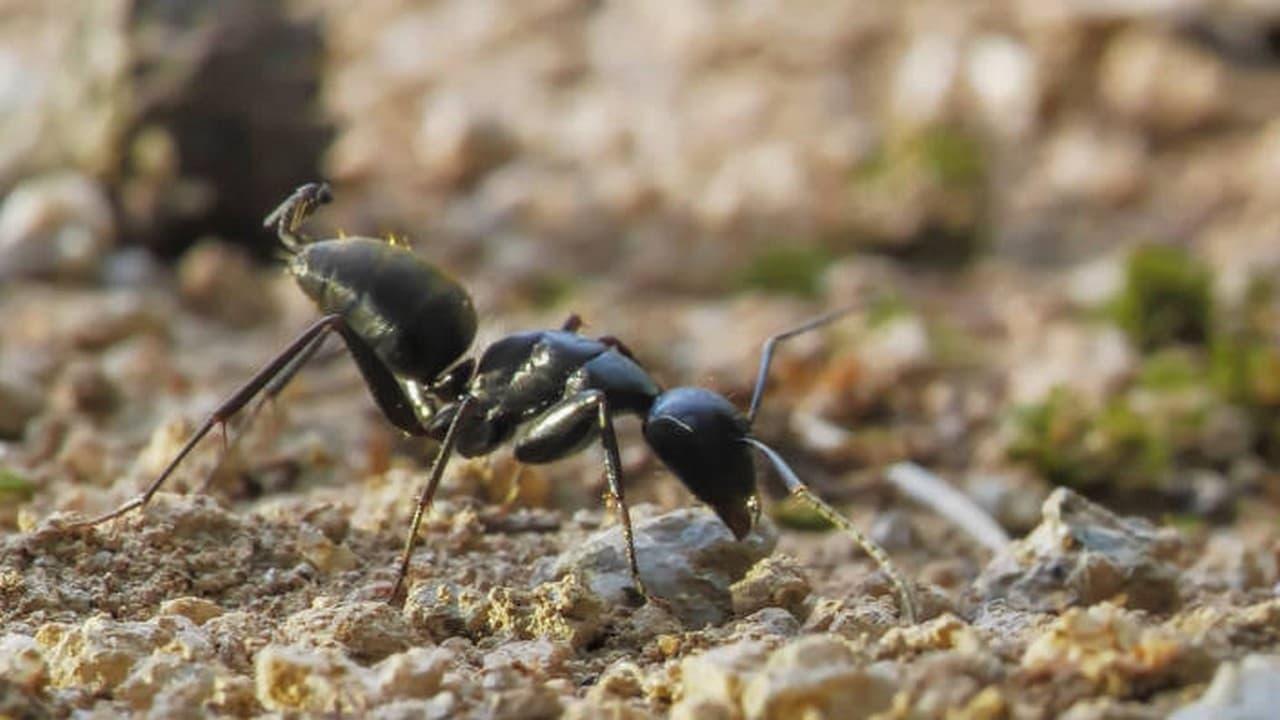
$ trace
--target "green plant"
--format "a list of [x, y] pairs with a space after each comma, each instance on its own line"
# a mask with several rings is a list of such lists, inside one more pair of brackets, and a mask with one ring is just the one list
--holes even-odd
[[738, 276], [736, 284], [739, 288], [808, 297], [814, 297], [819, 293], [822, 274], [834, 258], [822, 247], [780, 243], [763, 250], [754, 256]]
[[1044, 401], [1020, 408], [1014, 414], [1014, 437], [1006, 451], [1010, 458], [1028, 464], [1053, 483], [1087, 490], [1106, 486], [1136, 488], [1158, 485], [1164, 481], [1171, 466], [1173, 452], [1169, 441], [1158, 424], [1134, 410], [1126, 397], [1113, 399], [1096, 411], [1074, 393], [1064, 388], [1056, 388]]
[[1187, 343], [1201, 345], [1209, 341], [1212, 333], [1213, 306], [1211, 292], [1211, 275], [1208, 268], [1180, 248], [1160, 245], [1150, 245], [1136, 249], [1128, 260], [1123, 288], [1114, 302], [1113, 312], [1118, 323], [1128, 334], [1135, 345], [1144, 352], [1150, 352], [1165, 346]]

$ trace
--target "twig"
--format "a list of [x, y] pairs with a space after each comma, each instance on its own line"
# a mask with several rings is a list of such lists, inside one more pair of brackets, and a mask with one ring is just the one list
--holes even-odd
[[998, 552], [1010, 543], [1010, 538], [1001, 526], [984, 510], [966, 495], [938, 476], [911, 462], [898, 462], [887, 469], [887, 479], [899, 491], [929, 508], [967, 533], [992, 551]]

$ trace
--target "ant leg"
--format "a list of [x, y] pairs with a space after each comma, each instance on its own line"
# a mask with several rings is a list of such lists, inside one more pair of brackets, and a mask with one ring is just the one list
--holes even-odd
[[275, 378], [263, 388], [262, 397], [250, 412], [250, 421], [261, 411], [262, 407], [276, 398], [303, 367], [307, 363], [318, 353], [328, 336], [326, 333], [317, 338], [308, 346]]
[[225, 422], [248, 403], [252, 398], [318, 337], [323, 337], [326, 333], [343, 324], [340, 315], [328, 315], [312, 324], [280, 353], [219, 405], [201, 425], [160, 474], [143, 492], [114, 510], [90, 520], [68, 524], [70, 528], [91, 527], [118, 517], [147, 503], [199, 441], [216, 425], [222, 425], [225, 429]]
[[650, 598], [641, 580], [636, 556], [633, 529], [623, 487], [620, 455], [610, 409], [605, 392], [599, 389], [587, 389], [560, 402], [528, 425], [515, 445], [515, 458], [524, 463], [538, 463], [551, 462], [574, 453], [588, 440], [592, 431], [598, 432], [605, 452], [605, 471], [610, 496], [616, 504], [623, 530], [626, 556], [636, 591], [644, 598]]
[[918, 614], [914, 595], [883, 548], [861, 532], [845, 517], [824, 501], [800, 480], [780, 456], [769, 446], [753, 437], [747, 436], [743, 440], [766, 456], [778, 472], [788, 490], [795, 496], [803, 498], [823, 517], [849, 534], [864, 552], [873, 559], [889, 579], [898, 593], [903, 619], [909, 624], [915, 624]]
[[400, 600], [420, 525], [425, 512], [430, 505], [455, 445], [460, 421], [470, 408], [472, 399], [469, 395], [461, 401], [451, 422], [432, 465], [427, 483], [422, 487], [401, 556], [396, 579], [389, 601], [394, 604]]
[[115, 518], [146, 504], [199, 441], [216, 425], [223, 425], [284, 371], [319, 338], [331, 331], [336, 331], [342, 336], [358, 366], [375, 401], [389, 421], [407, 432], [420, 435], [426, 432], [418, 422], [411, 403], [393, 375], [365, 342], [348, 327], [342, 317], [336, 314], [326, 316], [315, 322], [250, 379], [214, 410], [161, 473], [142, 493], [113, 511], [87, 521], [70, 524], [72, 528], [93, 526]]
[[800, 325], [776, 334], [767, 339], [763, 347], [761, 360], [753, 393], [747, 416], [748, 427], [754, 423], [768, 380], [768, 373], [776, 346], [783, 341], [824, 326], [850, 313], [855, 308], [846, 307], [816, 317], [807, 321]]
[[[226, 422], [220, 423], [224, 454], [230, 452], [230, 445], [238, 443], [248, 427], [253, 424], [264, 407], [275, 399], [308, 361], [312, 359], [328, 337], [328, 333], [322, 333], [314, 338], [279, 374], [263, 387], [259, 401], [255, 403], [242, 423], [234, 441], [229, 442]], [[209, 474], [197, 490], [201, 494], [207, 493], [217, 472]]]
[[597, 337], [597, 341], [605, 345], [613, 348], [629, 359], [639, 364], [638, 360], [630, 348], [625, 343], [615, 336], [609, 335]]
[[366, 342], [343, 322], [336, 328], [345, 342], [375, 402], [385, 417], [393, 424], [408, 434], [418, 436], [427, 434], [419, 419], [413, 403], [398, 380]]
[[624, 535], [626, 556], [635, 589], [639, 596], [646, 599], [650, 597], [641, 580], [636, 555], [633, 531], [629, 510], [625, 499], [622, 479], [620, 454], [611, 415], [604, 393], [597, 391], [597, 420], [602, 443], [606, 457], [606, 476], [612, 497], [617, 504]]
[[583, 326], [584, 322], [581, 316], [577, 313], [571, 313], [562, 324], [561, 331], [575, 333]]

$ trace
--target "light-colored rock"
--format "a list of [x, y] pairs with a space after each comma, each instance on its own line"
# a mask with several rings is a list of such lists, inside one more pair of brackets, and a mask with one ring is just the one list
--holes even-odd
[[52, 387], [49, 400], [51, 408], [62, 413], [78, 413], [93, 417], [102, 417], [110, 414], [119, 404], [120, 392], [115, 383], [108, 377], [99, 363], [89, 360], [77, 360], [68, 364]]
[[1201, 126], [1223, 111], [1225, 74], [1218, 60], [1200, 48], [1171, 34], [1152, 32], [1145, 28], [1134, 28], [1115, 37], [1103, 55], [1099, 72], [1099, 84], [1103, 100], [1114, 110], [1159, 131], [1185, 131]]
[[206, 622], [223, 614], [224, 611], [222, 607], [206, 599], [195, 597], [183, 597], [167, 600], [162, 603], [158, 612], [163, 615], [177, 615], [185, 617], [197, 625], [202, 625]]
[[1058, 618], [1027, 646], [1021, 658], [1021, 669], [1032, 674], [1052, 673], [1061, 679], [1073, 675], [1090, 685], [1094, 691], [1116, 696], [1126, 696], [1144, 689], [1193, 682], [1206, 678], [1210, 669], [1199, 650], [1163, 628], [1144, 626], [1141, 615], [1107, 603], [1087, 608], [1072, 608]]
[[[641, 577], [648, 592], [662, 599], [686, 625], [696, 627], [724, 622], [732, 613], [731, 584], [744, 576], [749, 568], [768, 555], [776, 542], [776, 534], [766, 521], [740, 543], [712, 511], [701, 508], [686, 508], [638, 522], [634, 527], [636, 551]], [[551, 571], [553, 577], [579, 574], [595, 594], [612, 603], [626, 603], [634, 586], [627, 566], [621, 527], [616, 525], [594, 535], [559, 558]]]
[[821, 717], [866, 718], [888, 708], [896, 690], [896, 677], [886, 668], [861, 666], [844, 640], [830, 635], [818, 635], [801, 638], [777, 650], [771, 655], [764, 668], [749, 681], [743, 691], [742, 707], [747, 720], [776, 720], [813, 715]]
[[486, 696], [485, 704], [486, 716], [498, 720], [550, 720], [561, 716], [562, 706], [559, 696], [552, 688], [540, 683], [531, 685], [523, 681], [522, 675], [509, 666], [486, 669], [481, 683]]
[[1035, 128], [1042, 93], [1035, 60], [1026, 45], [1016, 38], [1000, 35], [986, 35], [975, 39], [967, 54], [965, 71], [968, 87], [975, 99], [983, 121], [990, 127], [1010, 138], [1024, 137]]
[[1274, 716], [1280, 704], [1280, 656], [1272, 655], [1251, 654], [1236, 662], [1226, 662], [1219, 666], [1210, 685], [1197, 701], [1179, 710], [1170, 716], [1170, 720], [1265, 720]]
[[60, 173], [26, 180], [9, 193], [0, 207], [0, 279], [27, 276], [87, 280], [97, 272], [99, 263], [114, 241], [114, 221], [110, 205], [102, 188], [87, 176], [70, 173]]
[[600, 597], [594, 589], [584, 584], [577, 574], [571, 573], [558, 580], [542, 583], [530, 591], [497, 587], [488, 594], [486, 623], [489, 632], [518, 639], [544, 638], [565, 643], [576, 649], [586, 646], [598, 637], [604, 629], [604, 622], [608, 603]]
[[502, 645], [485, 655], [484, 664], [485, 668], [505, 666], [513, 667], [539, 678], [563, 677], [567, 675], [567, 664], [573, 657], [573, 650], [566, 642], [541, 639], [518, 641]]
[[1121, 204], [1133, 198], [1142, 190], [1146, 181], [1144, 174], [1149, 152], [1143, 137], [1137, 134], [1105, 129], [1085, 123], [1075, 123], [1062, 128], [1042, 146], [1043, 160], [1037, 164], [1043, 174], [1042, 181], [1053, 196], [1084, 201], [1104, 206]]
[[78, 626], [56, 623], [45, 624], [34, 637], [48, 663], [50, 684], [55, 687], [77, 687], [100, 693], [111, 692], [125, 680], [136, 664], [150, 655], [152, 651], [172, 640], [172, 631], [161, 624], [154, 623], [114, 621], [104, 616], [96, 616]]
[[954, 96], [960, 70], [961, 56], [960, 39], [953, 33], [935, 32], [921, 34], [912, 39], [898, 61], [893, 82], [893, 108], [895, 113], [906, 121], [921, 125], [927, 125], [943, 119]]
[[284, 622], [282, 630], [292, 643], [320, 647], [335, 647], [343, 650], [354, 659], [367, 662], [381, 660], [408, 647], [411, 631], [402, 614], [384, 602], [339, 602], [326, 598], [318, 598], [313, 607], [293, 614]]
[[749, 640], [721, 646], [685, 659], [681, 663], [682, 705], [715, 706], [726, 708], [732, 713], [736, 713], [741, 701], [742, 694], [751, 675], [764, 664], [769, 652], [769, 645], [760, 641]]
[[321, 713], [355, 713], [367, 708], [368, 692], [366, 671], [335, 649], [317, 649], [279, 645], [269, 645], [257, 653], [254, 671], [257, 698], [267, 710]]
[[1178, 568], [1172, 563], [1182, 543], [1176, 532], [1160, 530], [1141, 518], [1122, 518], [1066, 488], [1057, 488], [1042, 507], [1043, 521], [1032, 533], [993, 558], [977, 580], [977, 590], [986, 601], [1001, 601], [1017, 608], [1042, 611], [1060, 610], [1073, 605], [1089, 606], [1122, 595], [1131, 607], [1159, 611], [1176, 608], [1180, 601]]
[[0, 676], [33, 691], [40, 691], [48, 681], [48, 668], [36, 639], [26, 635], [9, 633], [0, 638]]
[[1138, 356], [1121, 330], [1114, 327], [1082, 328], [1075, 324], [1058, 323], [1018, 341], [1012, 372], [1009, 379], [1011, 401], [1015, 403], [1030, 403], [1042, 401], [1057, 387], [1067, 387], [1092, 400], [1100, 400], [1111, 395], [1137, 370]]
[[[342, 713], [364, 712], [374, 706], [437, 698], [441, 693], [445, 676], [457, 663], [453, 652], [439, 648], [413, 648], [386, 658], [372, 667], [361, 667], [337, 649], [271, 644], [259, 651], [255, 659], [253, 673], [256, 698], [267, 710]], [[244, 702], [244, 698], [215, 697], [215, 701], [225, 706]], [[216, 693], [221, 696], [234, 695], [230, 687]]]
[[170, 653], [157, 653], [139, 662], [115, 691], [115, 697], [127, 703], [135, 711], [149, 710], [152, 717], [195, 718], [203, 716], [203, 706], [212, 699], [215, 689], [215, 671], [213, 666], [202, 663], [195, 663]]
[[734, 583], [731, 588], [734, 616], [745, 617], [765, 608], [783, 608], [801, 622], [807, 617], [808, 603], [812, 589], [808, 579], [795, 559], [785, 555], [774, 555], [759, 562], [752, 567], [742, 579]]
[[431, 581], [414, 585], [407, 598], [404, 607], [405, 617], [413, 628], [438, 642], [450, 637], [480, 635], [485, 630], [490, 603], [488, 597], [471, 587], [462, 587], [452, 583]]
[[21, 437], [28, 423], [40, 413], [44, 406], [44, 395], [34, 380], [26, 378], [0, 376], [0, 439], [15, 439]]
[[440, 691], [445, 673], [454, 667], [457, 661], [453, 653], [445, 649], [414, 647], [386, 658], [372, 669], [371, 695], [380, 703], [404, 699], [429, 699]]
[[975, 631], [970, 625], [950, 613], [946, 613], [919, 625], [891, 628], [879, 641], [880, 654], [892, 656], [952, 650], [971, 654], [983, 649], [984, 644]]
[[211, 238], [205, 238], [184, 253], [178, 265], [177, 272], [180, 297], [187, 308], [237, 328], [246, 328], [266, 322], [272, 318], [275, 305], [265, 278], [260, 275], [245, 250]]
[[358, 566], [359, 560], [349, 548], [332, 540], [320, 529], [308, 523], [303, 523], [299, 528], [298, 547], [299, 551], [305, 559], [323, 573], [332, 573], [350, 570]]

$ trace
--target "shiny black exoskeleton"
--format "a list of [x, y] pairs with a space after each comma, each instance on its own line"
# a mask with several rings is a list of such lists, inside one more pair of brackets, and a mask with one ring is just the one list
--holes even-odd
[[638, 592], [644, 593], [635, 553], [632, 529], [623, 491], [621, 467], [613, 420], [617, 414], [633, 414], [642, 418], [644, 438], [657, 455], [698, 498], [710, 506], [739, 540], [749, 533], [760, 515], [752, 450], [765, 455], [791, 492], [811, 502], [828, 519], [848, 532], [884, 570], [899, 591], [904, 619], [914, 621], [915, 605], [910, 592], [884, 551], [805, 486], [776, 452], [749, 433], [766, 386], [769, 366], [776, 343], [830, 322], [844, 313], [830, 313], [769, 339], [765, 346], [750, 409], [746, 415], [720, 394], [691, 386], [663, 391], [620, 342], [612, 338], [591, 339], [578, 334], [579, 320], [572, 316], [561, 329], [515, 333], [490, 344], [475, 365], [460, 364], [470, 381], [458, 384], [452, 398], [437, 387], [436, 398], [445, 403], [427, 424], [427, 432], [441, 440], [441, 447], [419, 501], [402, 557], [394, 596], [398, 595], [408, 567], [422, 514], [429, 505], [452, 452], [469, 457], [484, 455], [511, 440], [516, 458], [525, 463], [551, 462], [575, 453], [594, 440], [600, 441], [605, 451], [605, 467], [610, 493], [619, 507], [629, 565]]
[[916, 615], [910, 593], [885, 553], [809, 490], [774, 451], [749, 433], [763, 393], [774, 348], [780, 341], [830, 322], [844, 313], [832, 313], [773, 337], [766, 343], [750, 408], [745, 415], [724, 397], [706, 389], [686, 387], [664, 391], [617, 339], [580, 336], [580, 320], [574, 315], [560, 329], [515, 333], [490, 344], [477, 360], [463, 359], [476, 331], [476, 316], [467, 292], [455, 281], [404, 247], [368, 237], [312, 241], [298, 231], [315, 207], [331, 200], [326, 184], [302, 186], [265, 220], [275, 227], [290, 257], [287, 268], [324, 315], [213, 412], [155, 481], [143, 493], [114, 511], [80, 525], [98, 524], [145, 504], [189, 451], [213, 426], [222, 424], [260, 392], [275, 395], [333, 332], [344, 340], [383, 415], [405, 433], [435, 437], [441, 445], [421, 493], [401, 557], [392, 599], [400, 597], [423, 514], [430, 504], [451, 454], [482, 456], [510, 441], [521, 463], [547, 463], [563, 458], [598, 440], [603, 446], [609, 491], [618, 506], [632, 579], [643, 596], [613, 420], [617, 414], [632, 414], [642, 418], [644, 438], [664, 464], [741, 539], [752, 529], [759, 515], [752, 450], [764, 454], [793, 493], [812, 502], [819, 511], [848, 532], [875, 559], [897, 587], [907, 620]]

